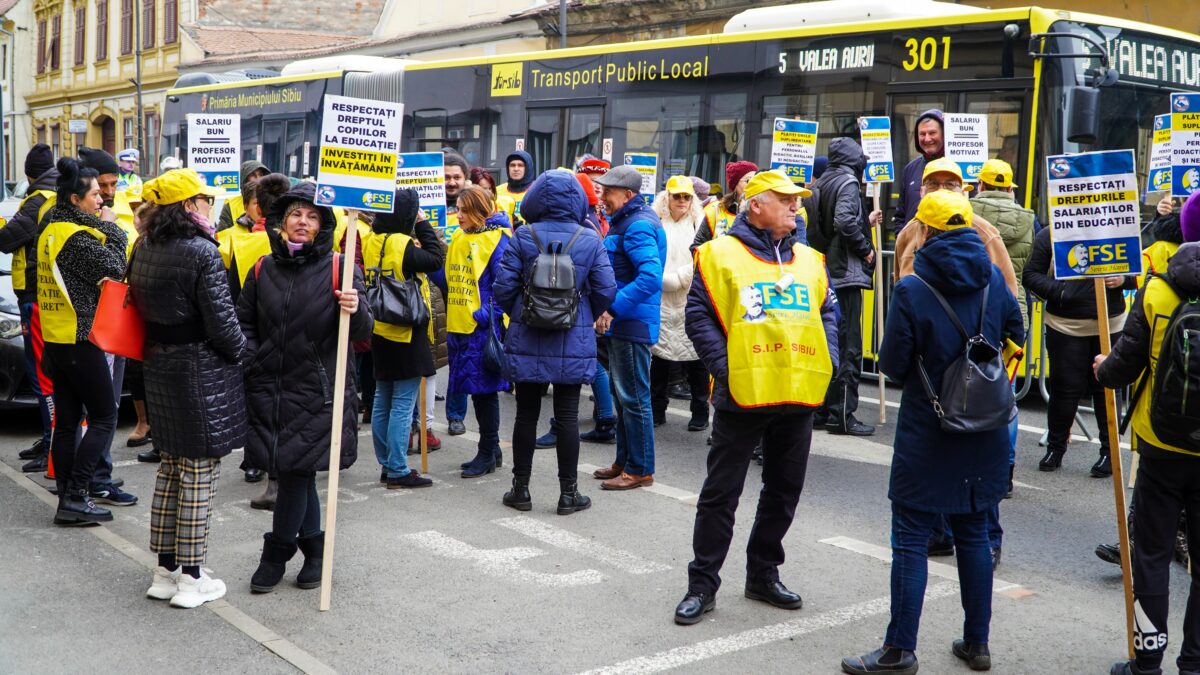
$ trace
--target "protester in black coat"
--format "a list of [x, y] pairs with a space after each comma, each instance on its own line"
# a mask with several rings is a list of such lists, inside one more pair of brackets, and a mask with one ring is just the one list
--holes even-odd
[[339, 312], [350, 311], [350, 340], [365, 340], [371, 333], [373, 322], [368, 308], [357, 300], [365, 291], [360, 271], [355, 270], [354, 291], [341, 294], [342, 258], [331, 253], [335, 220], [331, 209], [315, 206], [315, 186], [303, 182], [273, 203], [266, 225], [273, 251], [248, 275], [238, 303], [238, 315], [248, 343], [246, 386], [250, 431], [246, 446], [247, 460], [252, 467], [269, 470], [279, 481], [272, 531], [266, 534], [261, 562], [250, 583], [255, 592], [270, 592], [282, 577], [286, 563], [300, 547], [306, 559], [297, 581], [305, 589], [319, 586], [323, 541], [315, 472], [328, 469], [334, 395], [344, 396], [340, 468], [348, 468], [356, 460], [359, 407], [355, 377], [348, 375], [344, 392], [332, 391], [339, 358], [353, 374], [353, 353], [336, 354]]

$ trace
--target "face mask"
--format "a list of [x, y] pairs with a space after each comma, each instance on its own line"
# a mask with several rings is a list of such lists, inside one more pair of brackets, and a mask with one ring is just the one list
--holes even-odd
[[284, 241], [289, 251], [290, 255], [295, 256], [304, 247], [305, 243], [294, 243], [289, 240], [285, 239]]
[[210, 222], [207, 217], [196, 211], [189, 212], [189, 214], [195, 224], [203, 231], [210, 236], [215, 236], [216, 231], [214, 226]]

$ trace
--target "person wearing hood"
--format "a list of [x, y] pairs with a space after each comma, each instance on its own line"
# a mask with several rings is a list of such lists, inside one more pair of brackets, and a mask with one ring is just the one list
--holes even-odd
[[[1168, 641], [1170, 586], [1170, 566], [1176, 546], [1176, 525], [1182, 516], [1187, 520], [1189, 550], [1197, 550], [1200, 544], [1195, 538], [1200, 531], [1200, 451], [1196, 444], [1175, 445], [1159, 438], [1161, 429], [1152, 416], [1152, 408], [1158, 404], [1153, 393], [1160, 366], [1171, 359], [1162, 351], [1173, 328], [1170, 321], [1183, 300], [1200, 296], [1200, 211], [1200, 196], [1194, 194], [1186, 201], [1180, 217], [1183, 242], [1171, 257], [1169, 266], [1161, 273], [1149, 277], [1137, 295], [1120, 336], [1108, 356], [1096, 355], [1092, 363], [1097, 380], [1106, 388], [1121, 389], [1141, 380], [1131, 416], [1132, 434], [1140, 457], [1132, 506], [1132, 526], [1138, 537], [1132, 551], [1132, 568], [1135, 603], [1140, 610], [1134, 636], [1135, 659], [1113, 665], [1111, 675], [1146, 675], [1163, 673], [1161, 666]], [[1198, 572], [1193, 571], [1191, 588], [1184, 616], [1182, 648], [1176, 663], [1180, 673], [1200, 673], [1200, 586], [1197, 582]]]
[[805, 190], [779, 171], [765, 171], [755, 176], [745, 189], [745, 206], [726, 235], [699, 246], [686, 308], [686, 330], [700, 359], [713, 376], [713, 438], [707, 461], [708, 470], [698, 501], [692, 542], [694, 557], [688, 567], [688, 591], [675, 609], [674, 622], [683, 625], [697, 624], [714, 607], [721, 580], [719, 575], [732, 539], [734, 520], [756, 439], [762, 439], [763, 479], [754, 523], [746, 549], [746, 597], [786, 609], [801, 609], [803, 599], [780, 582], [779, 569], [785, 558], [783, 539], [791, 524], [804, 483], [811, 440], [813, 410], [821, 403], [838, 360], [836, 302], [825, 268], [824, 256], [799, 242], [794, 233], [795, 215]]
[[692, 250], [704, 243], [726, 233], [737, 217], [746, 186], [758, 171], [757, 165], [748, 161], [741, 160], [727, 163], [725, 168], [726, 182], [724, 196], [718, 201], [713, 201], [704, 207], [705, 221], [698, 230], [692, 245]]
[[819, 225], [808, 230], [809, 245], [825, 255], [830, 278], [840, 309], [838, 342], [840, 351], [838, 371], [830, 383], [824, 402], [814, 415], [814, 428], [820, 426], [831, 433], [870, 437], [876, 429], [854, 417], [859, 401], [858, 390], [861, 368], [863, 338], [862, 333], [863, 290], [872, 288], [876, 252], [871, 241], [860, 181], [868, 160], [858, 143], [849, 138], [835, 138], [829, 143], [827, 167], [813, 185], [819, 196], [815, 220]]
[[[380, 481], [389, 489], [429, 487], [433, 481], [408, 466], [406, 457], [416, 438], [410, 433], [422, 378], [433, 379], [436, 372], [432, 348], [433, 320], [419, 326], [400, 325], [376, 321], [371, 339], [371, 349], [376, 388], [371, 419], [373, 443], [377, 460], [381, 466]], [[397, 280], [418, 279], [425, 302], [430, 305], [430, 285], [427, 276], [443, 269], [446, 256], [442, 238], [422, 216], [416, 190], [400, 189], [395, 192], [395, 208], [393, 213], [376, 213], [371, 232], [362, 243], [363, 257], [369, 276], [387, 275]]]
[[704, 221], [704, 215], [690, 178], [681, 175], [672, 177], [654, 201], [653, 208], [660, 218], [667, 241], [663, 270], [659, 341], [653, 345], [650, 373], [651, 401], [654, 426], [666, 424], [670, 370], [675, 363], [681, 365], [686, 375], [690, 397], [691, 417], [687, 425], [688, 431], [701, 431], [708, 427], [709, 376], [686, 333], [685, 324], [685, 309], [694, 271], [691, 248], [697, 230]]
[[154, 205], [142, 227], [144, 234], [130, 263], [129, 286], [131, 296], [146, 326], [144, 373], [147, 412], [155, 419], [155, 447], [160, 456], [151, 510], [151, 551], [159, 556], [147, 597], [169, 601], [176, 607], [192, 608], [224, 596], [226, 585], [203, 570], [209, 540], [210, 516], [223, 457], [245, 445], [246, 427], [243, 375], [240, 361], [245, 343], [208, 216], [215, 191], [191, 168], [168, 171], [142, 186], [147, 200]]
[[[262, 163], [256, 160], [249, 160], [242, 162], [240, 169], [240, 193], [227, 198], [222, 208], [217, 225], [217, 232], [223, 232], [238, 225], [240, 217], [246, 212], [245, 205], [248, 193], [247, 188], [253, 182], [270, 173], [269, 169]], [[242, 226], [244, 232], [248, 232], [254, 223], [249, 223]]]
[[497, 308], [493, 300], [492, 285], [511, 236], [508, 219], [504, 211], [498, 211], [491, 192], [479, 186], [468, 186], [461, 191], [458, 198], [460, 228], [455, 231], [446, 255], [448, 347], [450, 360], [447, 397], [471, 396], [479, 429], [478, 451], [475, 457], [462, 465], [462, 478], [473, 478], [492, 473], [502, 462], [499, 433], [500, 411], [498, 392], [509, 390], [509, 384], [500, 372], [494, 372], [487, 367], [484, 354], [490, 341], [499, 340], [503, 327], [503, 311]]
[[944, 112], [939, 109], [930, 109], [918, 116], [913, 129], [913, 142], [917, 155], [902, 169], [899, 190], [899, 197], [893, 215], [893, 231], [898, 234], [914, 216], [922, 195], [921, 191], [926, 163], [944, 157]]
[[653, 483], [655, 443], [651, 410], [650, 378], [651, 348], [659, 339], [663, 267], [666, 251], [666, 237], [658, 216], [640, 196], [641, 174], [630, 164], [614, 168], [595, 180], [603, 189], [603, 201], [610, 216], [610, 230], [604, 241], [617, 284], [617, 294], [611, 306], [596, 318], [596, 332], [609, 336], [609, 362], [611, 380], [617, 399], [617, 445], [615, 463], [592, 473], [595, 478], [603, 480], [602, 490], [628, 490]]
[[16, 296], [23, 335], [26, 376], [39, 403], [43, 432], [39, 440], [31, 447], [20, 452], [19, 458], [28, 461], [21, 469], [28, 472], [43, 472], [46, 468], [50, 445], [52, 426], [48, 391], [43, 392], [39, 375], [42, 350], [41, 337], [35, 334], [33, 316], [37, 301], [36, 246], [41, 219], [55, 204], [55, 192], [58, 172], [54, 165], [53, 153], [48, 145], [40, 143], [33, 146], [25, 158], [24, 169], [29, 185], [15, 215], [5, 223], [0, 218], [0, 252], [12, 254], [11, 270], [13, 290]]
[[250, 428], [245, 447], [248, 465], [269, 472], [279, 481], [271, 531], [266, 533], [259, 565], [250, 580], [253, 593], [270, 593], [283, 577], [287, 563], [299, 549], [305, 557], [296, 584], [308, 590], [320, 586], [324, 542], [315, 474], [328, 469], [335, 395], [344, 398], [339, 467], [347, 470], [357, 457], [359, 411], [356, 378], [347, 377], [344, 392], [331, 391], [339, 363], [353, 369], [353, 353], [337, 353], [339, 319], [343, 312], [350, 315], [349, 340], [365, 340], [372, 332], [373, 320], [367, 304], [358, 301], [366, 294], [361, 272], [355, 267], [351, 290], [342, 291], [343, 261], [332, 252], [335, 218], [330, 208], [315, 206], [315, 184], [302, 182], [275, 201], [266, 217], [271, 250], [247, 277], [236, 308], [247, 348], [245, 387]]
[[993, 580], [987, 529], [988, 513], [1005, 495], [1007, 482], [1008, 428], [970, 433], [945, 432], [922, 384], [921, 362], [934, 391], [941, 391], [943, 374], [963, 352], [963, 341], [934, 291], [944, 297], [958, 322], [967, 327], [979, 326], [989, 344], [999, 346], [1010, 340], [1020, 345], [1024, 339], [1023, 323], [1016, 300], [1006, 289], [1004, 277], [991, 261], [976, 230], [970, 226], [972, 209], [965, 195], [942, 189], [922, 197], [915, 219], [934, 231], [916, 255], [914, 275], [905, 276], [895, 286], [879, 358], [880, 369], [904, 387], [896, 427], [888, 495], [891, 502], [891, 616], [881, 648], [867, 654], [842, 659], [842, 670], [855, 675], [917, 672], [917, 636], [927, 582], [928, 542], [943, 518], [948, 520], [957, 544], [958, 576], [965, 616], [963, 637], [952, 644], [952, 652], [976, 671], [990, 668], [988, 643]]
[[[591, 228], [582, 225], [588, 209], [584, 190], [571, 173], [555, 169], [540, 176], [529, 188], [522, 207], [527, 225], [518, 229], [503, 256], [492, 288], [497, 306], [512, 319], [504, 341], [503, 377], [514, 383], [517, 407], [513, 431], [513, 470], [512, 489], [502, 497], [505, 505], [524, 512], [533, 508], [529, 487], [543, 385], [553, 383], [553, 407], [557, 430], [555, 437], [560, 487], [557, 514], [566, 515], [589, 508], [591, 500], [578, 492], [578, 413], [581, 385], [593, 383], [597, 364], [595, 319], [609, 307], [617, 291], [610, 261], [600, 238]], [[573, 265], [578, 299], [573, 325], [565, 330], [548, 330], [527, 324], [524, 317], [526, 282], [539, 255], [539, 250], [564, 250]]]
[[518, 150], [508, 155], [505, 162], [507, 181], [497, 186], [495, 194], [499, 202], [502, 198], [512, 199], [513, 209], [511, 215], [511, 220], [514, 228], [518, 228], [526, 222], [523, 218], [521, 207], [525, 195], [536, 176], [535, 166], [531, 155], [523, 150]]

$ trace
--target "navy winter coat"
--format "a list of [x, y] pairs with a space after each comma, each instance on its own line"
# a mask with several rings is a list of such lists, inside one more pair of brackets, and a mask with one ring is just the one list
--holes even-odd
[[962, 352], [963, 341], [935, 297], [916, 276], [923, 278], [944, 296], [969, 334], [978, 330], [983, 287], [990, 286], [983, 332], [991, 344], [1001, 347], [1006, 337], [1021, 345], [1025, 334], [1019, 306], [1007, 287], [1002, 273], [992, 264], [975, 229], [967, 227], [942, 233], [928, 240], [915, 256], [914, 274], [901, 279], [895, 287], [880, 354], [880, 368], [890, 377], [904, 385], [895, 435], [889, 497], [905, 507], [934, 513], [970, 513], [989, 509], [1000, 501], [1007, 491], [1009, 435], [1008, 428], [970, 434], [955, 434], [942, 431], [917, 372], [917, 357], [921, 355], [935, 391], [940, 391], [943, 372]]
[[577, 230], [583, 229], [568, 252], [575, 266], [576, 284], [580, 295], [574, 328], [564, 331], [544, 330], [528, 326], [523, 322], [524, 286], [538, 253], [528, 226], [517, 229], [502, 258], [493, 288], [495, 302], [511, 319], [504, 342], [506, 361], [504, 376], [508, 381], [571, 384], [588, 384], [594, 380], [596, 361], [595, 317], [607, 310], [616, 293], [612, 267], [598, 235], [589, 227], [583, 226], [587, 216], [587, 200], [582, 188], [570, 172], [555, 170], [544, 174], [535, 181], [524, 198], [522, 210], [545, 247], [565, 246]]
[[652, 208], [638, 196], [628, 202], [610, 217], [610, 228], [604, 242], [617, 284], [617, 295], [608, 311], [613, 318], [610, 333], [611, 337], [636, 343], [657, 344], [659, 336], [662, 290], [663, 263], [666, 258], [666, 235], [659, 218]]
[[[488, 332], [490, 328], [498, 338], [503, 334], [503, 310], [494, 306], [492, 287], [505, 252], [509, 246], [510, 236], [503, 235], [476, 285], [481, 307], [472, 316], [476, 323], [475, 330], [471, 334], [447, 333], [449, 360], [448, 392], [452, 394], [482, 395], [508, 390], [509, 386], [501, 375], [488, 371], [484, 365], [484, 352], [489, 339]], [[488, 219], [488, 225], [494, 227], [509, 228], [510, 224], [506, 215], [502, 210]], [[472, 236], [461, 230], [463, 236]], [[489, 306], [491, 307], [489, 327]]]
[[926, 119], [936, 119], [944, 130], [944, 116], [942, 110], [932, 109], [921, 114], [914, 123], [912, 137], [916, 155], [902, 170], [901, 180], [898, 186], [899, 196], [893, 216], [893, 230], [898, 234], [915, 215], [921, 196], [922, 177], [926, 163], [942, 157], [942, 153], [929, 156], [925, 155], [919, 143], [917, 129]]

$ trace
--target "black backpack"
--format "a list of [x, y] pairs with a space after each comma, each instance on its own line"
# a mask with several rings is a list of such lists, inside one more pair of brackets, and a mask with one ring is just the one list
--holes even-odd
[[[1180, 302], [1170, 316], [1158, 356], [1150, 402], [1150, 425], [1155, 435], [1164, 443], [1191, 451], [1200, 451], [1200, 298], [1189, 297], [1165, 276], [1157, 276], [1180, 298]], [[1143, 376], [1130, 403], [1129, 408], [1120, 430], [1125, 430], [1149, 377]]]
[[940, 393], [933, 391], [932, 383], [924, 366], [923, 357], [919, 356], [917, 365], [922, 384], [937, 416], [942, 430], [951, 433], [973, 433], [1005, 428], [1016, 415], [1015, 396], [1003, 362], [1002, 351], [989, 343], [982, 332], [988, 303], [989, 287], [983, 289], [978, 332], [973, 337], [968, 334], [943, 296], [920, 276], [914, 275], [933, 294], [964, 340], [963, 352], [944, 370]]
[[522, 320], [526, 325], [546, 330], [568, 330], [574, 326], [578, 307], [579, 297], [576, 282], [575, 265], [569, 254], [570, 249], [583, 231], [582, 227], [577, 229], [564, 248], [560, 241], [551, 241], [551, 251], [543, 246], [533, 225], [528, 225], [529, 232], [538, 252], [525, 284]]

